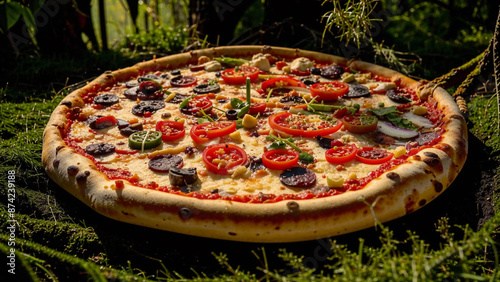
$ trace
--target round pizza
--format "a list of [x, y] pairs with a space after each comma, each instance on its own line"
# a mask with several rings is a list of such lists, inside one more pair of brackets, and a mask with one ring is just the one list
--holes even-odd
[[425, 205], [442, 193], [453, 181], [463, 166], [467, 155], [467, 130], [465, 121], [454, 101], [445, 90], [429, 83], [415, 81], [395, 71], [369, 63], [311, 51], [265, 46], [230, 46], [199, 50], [150, 60], [119, 70], [106, 72], [83, 87], [72, 92], [56, 107], [44, 132], [43, 163], [49, 176], [59, 185], [94, 210], [116, 220], [163, 230], [204, 237], [251, 242], [288, 242], [316, 239], [356, 231], [409, 214]]

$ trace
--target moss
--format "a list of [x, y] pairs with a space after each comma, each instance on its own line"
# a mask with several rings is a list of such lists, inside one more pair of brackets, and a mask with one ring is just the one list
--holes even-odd
[[[25, 214], [16, 213], [15, 218], [18, 228], [17, 238], [38, 243], [62, 252], [84, 258], [88, 258], [98, 256], [104, 251], [101, 241], [95, 232], [91, 227], [83, 227], [78, 224], [45, 220], [33, 218]], [[5, 209], [0, 210], [0, 226], [1, 230], [5, 230], [11, 224], [8, 221], [9, 215]]]

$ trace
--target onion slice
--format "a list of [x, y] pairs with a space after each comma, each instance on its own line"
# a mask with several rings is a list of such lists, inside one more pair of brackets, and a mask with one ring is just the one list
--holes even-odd
[[434, 126], [430, 120], [422, 116], [417, 115], [411, 112], [407, 112], [402, 115], [403, 118], [410, 121], [411, 122], [416, 126], [422, 128], [433, 128]]
[[397, 127], [388, 122], [384, 121], [378, 121], [377, 127], [380, 132], [389, 136], [397, 138], [401, 138], [410, 139], [415, 137], [418, 136], [418, 132], [413, 130]]

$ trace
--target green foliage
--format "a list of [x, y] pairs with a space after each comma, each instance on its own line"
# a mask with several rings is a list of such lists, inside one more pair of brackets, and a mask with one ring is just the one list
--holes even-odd
[[31, 37], [34, 42], [36, 42], [35, 36], [35, 32], [36, 26], [35, 21], [34, 14], [41, 9], [44, 1], [37, 0], [35, 1], [29, 1], [28, 3], [25, 1], [0, 1], [0, 33], [5, 33], [11, 28], [18, 22], [22, 19], [26, 26], [27, 30]]
[[470, 114], [470, 118], [472, 127], [470, 130], [473, 134], [485, 142], [486, 145], [492, 149], [492, 153], [500, 152], [500, 145], [497, 138], [494, 138], [500, 133], [497, 126], [497, 107], [496, 96], [488, 95], [489, 96], [477, 97], [472, 98], [468, 106]]
[[326, 19], [325, 28], [323, 35], [323, 40], [327, 30], [334, 35], [341, 41], [345, 41], [348, 44], [353, 41], [360, 49], [361, 44], [365, 42], [366, 38], [370, 36], [370, 29], [373, 27], [372, 22], [380, 20], [370, 17], [376, 5], [379, 0], [366, 0], [356, 1], [350, 0], [346, 1], [330, 0], [326, 0], [322, 3], [331, 2], [333, 6], [332, 10], [323, 15], [323, 19]]
[[152, 53], [164, 55], [178, 53], [187, 47], [190, 42], [189, 33], [187, 29], [179, 28], [170, 28], [159, 26], [148, 31], [143, 31], [137, 34], [127, 35], [121, 47], [133, 53], [146, 54]]
[[478, 16], [486, 14], [484, 10], [486, 5], [476, 2], [462, 3], [465, 1], [455, 1], [449, 5], [442, 1], [390, 1], [382, 0], [381, 3], [384, 10], [390, 16], [383, 37], [377, 41], [384, 40], [393, 44], [393, 49], [412, 54], [419, 54], [416, 58], [420, 64], [413, 65], [418, 76], [431, 79], [448, 71], [451, 67], [460, 65], [466, 62], [486, 48], [492, 35], [494, 26], [489, 26], [485, 23], [494, 23], [493, 19], [482, 21], [466, 18], [464, 17], [465, 10]]

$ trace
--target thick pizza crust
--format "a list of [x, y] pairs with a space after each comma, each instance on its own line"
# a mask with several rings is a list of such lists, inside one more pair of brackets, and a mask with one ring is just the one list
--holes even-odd
[[[439, 102], [439, 107], [444, 113], [445, 132], [442, 141], [433, 148], [425, 149], [410, 158], [408, 162], [389, 171], [372, 181], [362, 189], [319, 199], [285, 201], [263, 204], [233, 202], [222, 200], [204, 200], [136, 187], [125, 181], [125, 187], [117, 191], [110, 188], [116, 183], [97, 170], [96, 165], [90, 160], [77, 153], [63, 142], [60, 129], [66, 125], [66, 113], [74, 106], [83, 107], [82, 93], [103, 89], [129, 77], [152, 71], [160, 71], [197, 62], [198, 57], [205, 55], [210, 57], [227, 56], [240, 57], [262, 52], [293, 58], [302, 56], [312, 58], [318, 61], [332, 61], [340, 64], [349, 65], [397, 80], [406, 86], [416, 88], [419, 83], [392, 70], [360, 61], [350, 62], [343, 58], [320, 53], [293, 49], [264, 46], [231, 46], [199, 50], [152, 60], [121, 70], [105, 73], [84, 87], [70, 94], [56, 107], [44, 132], [42, 161], [49, 176], [58, 184], [97, 212], [114, 219], [134, 224], [181, 233], [212, 238], [252, 242], [287, 242], [309, 240], [343, 234], [374, 226], [376, 222], [385, 222], [403, 216], [420, 208], [441, 194], [451, 183], [464, 165], [467, 154], [467, 130], [465, 122], [453, 100], [444, 89], [433, 87], [424, 89]], [[71, 165], [78, 168], [77, 175], [69, 175], [68, 169]]]

